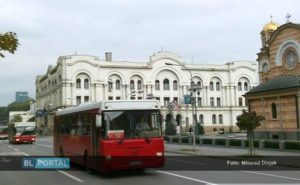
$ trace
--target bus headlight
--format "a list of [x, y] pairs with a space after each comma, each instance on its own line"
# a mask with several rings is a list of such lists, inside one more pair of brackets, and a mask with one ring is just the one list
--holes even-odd
[[111, 155], [106, 155], [105, 158], [106, 160], [110, 160], [111, 159]]
[[16, 141], [20, 141], [17, 137]]
[[34, 138], [30, 139], [33, 141], [36, 139]]
[[156, 156], [163, 156], [163, 153], [162, 152], [158, 152], [157, 151]]

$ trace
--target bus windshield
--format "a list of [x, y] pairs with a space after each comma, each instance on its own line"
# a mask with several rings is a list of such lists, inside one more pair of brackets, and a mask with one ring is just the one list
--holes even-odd
[[138, 111], [134, 110], [135, 111], [119, 111], [103, 112], [103, 119], [105, 127], [106, 133], [106, 138], [111, 139], [134, 138], [160, 137], [161, 135], [160, 112], [155, 110], [153, 111], [146, 110], [142, 111]]
[[19, 126], [17, 127], [16, 128], [16, 133], [22, 135], [34, 135], [35, 129], [33, 126]]

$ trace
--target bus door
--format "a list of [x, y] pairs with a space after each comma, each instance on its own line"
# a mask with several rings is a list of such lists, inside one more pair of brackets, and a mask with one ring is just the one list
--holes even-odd
[[97, 164], [97, 160], [96, 160], [99, 153], [98, 154], [99, 146], [99, 128], [96, 127], [96, 121], [95, 116], [93, 113], [90, 117], [91, 121], [91, 153], [93, 164]]

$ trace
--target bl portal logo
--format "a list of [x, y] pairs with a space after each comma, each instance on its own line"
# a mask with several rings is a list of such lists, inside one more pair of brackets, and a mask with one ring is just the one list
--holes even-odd
[[27, 158], [22, 158], [22, 168], [29, 169], [69, 169], [70, 167], [70, 159], [68, 158], [35, 158], [29, 157]]

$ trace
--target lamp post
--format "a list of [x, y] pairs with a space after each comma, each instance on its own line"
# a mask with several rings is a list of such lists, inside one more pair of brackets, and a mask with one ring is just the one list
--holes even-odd
[[183, 64], [179, 64], [165, 63], [165, 65], [174, 66], [180, 66], [189, 71], [190, 75], [190, 88], [188, 89], [192, 98], [192, 103], [191, 101], [192, 107], [192, 113], [193, 131], [193, 151], [196, 151], [196, 126], [197, 116], [196, 101], [196, 97], [195, 99], [194, 95], [197, 90], [198, 95], [200, 95], [200, 87], [197, 86], [199, 85], [194, 84], [193, 80], [192, 79], [192, 74], [191, 70], [184, 65]]

